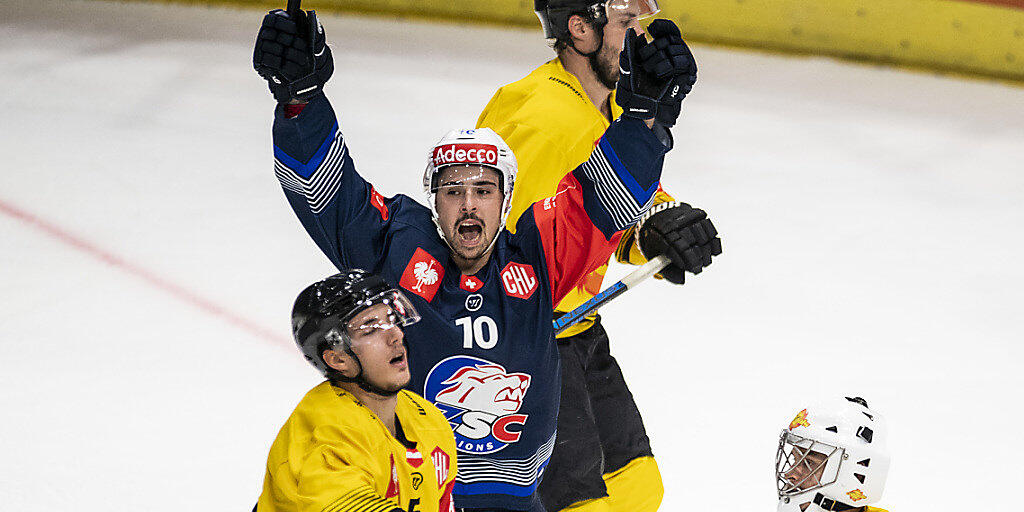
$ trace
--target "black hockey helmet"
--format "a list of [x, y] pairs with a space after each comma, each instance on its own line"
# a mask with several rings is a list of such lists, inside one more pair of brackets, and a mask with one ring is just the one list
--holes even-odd
[[416, 322], [421, 318], [404, 294], [387, 283], [379, 276], [360, 269], [348, 269], [310, 285], [298, 295], [292, 310], [292, 332], [296, 343], [308, 361], [329, 379], [336, 381], [361, 383], [365, 390], [366, 384], [362, 377], [362, 371], [354, 378], [346, 377], [325, 363], [322, 354], [327, 349], [343, 349], [358, 362], [358, 358], [352, 350], [350, 337], [346, 325], [347, 321], [360, 312], [376, 304], [388, 305], [395, 317], [396, 324], [404, 327]]
[[627, 8], [632, 4], [638, 4], [640, 8], [639, 15], [641, 19], [658, 13], [660, 9], [656, 0], [534, 0], [535, 12], [541, 23], [545, 38], [565, 41], [569, 39], [568, 24], [569, 18], [574, 15], [581, 15], [597, 29], [601, 30], [608, 21], [608, 8]]

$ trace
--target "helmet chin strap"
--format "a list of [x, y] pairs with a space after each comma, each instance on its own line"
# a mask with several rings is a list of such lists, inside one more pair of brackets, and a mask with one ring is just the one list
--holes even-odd
[[581, 51], [576, 47], [575, 42], [570, 39], [570, 47], [578, 54], [591, 60], [591, 64], [593, 67], [593, 60], [596, 56], [603, 48], [604, 43], [603, 36], [603, 25], [594, 29], [598, 34], [599, 46], [592, 52], [586, 53]]
[[356, 354], [352, 351], [351, 347], [346, 345], [345, 350], [353, 359], [358, 366], [359, 370], [355, 377], [348, 377], [335, 370], [331, 380], [349, 383], [355, 383], [362, 389], [367, 392], [385, 397], [389, 397], [397, 395], [400, 390], [391, 391], [376, 386], [368, 382], [363, 376], [363, 368], [361, 362]]
[[859, 509], [860, 507], [851, 506], [825, 497], [820, 493], [817, 493], [812, 502], [812, 506], [808, 508], [805, 512], [832, 511], [849, 511]]
[[586, 53], [579, 50], [576, 46], [574, 41], [570, 39], [569, 44], [573, 51], [587, 59], [589, 67], [593, 73], [604, 86], [610, 89], [615, 89], [615, 83], [610, 84], [606, 82], [601, 72], [598, 57], [604, 46], [604, 25], [602, 24], [594, 27], [594, 31], [597, 33], [599, 43], [597, 49], [591, 52]]

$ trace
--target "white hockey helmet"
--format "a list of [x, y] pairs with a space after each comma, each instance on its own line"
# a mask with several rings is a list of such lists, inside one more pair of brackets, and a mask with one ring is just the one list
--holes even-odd
[[[438, 187], [437, 180], [440, 171], [449, 166], [462, 165], [493, 169], [498, 172], [500, 180], [499, 187], [503, 193], [503, 199], [498, 233], [502, 229], [511, 208], [512, 193], [517, 172], [517, 161], [511, 149], [499, 135], [489, 128], [459, 129], [450, 131], [436, 143], [430, 152], [422, 183], [424, 192], [435, 223], [442, 238], [445, 238], [438, 221], [435, 198]], [[496, 235], [491, 242], [492, 247], [497, 239]]]
[[776, 458], [776, 476], [778, 496], [778, 512], [801, 512], [801, 506], [808, 504], [804, 512], [844, 510], [850, 507], [860, 507], [878, 502], [883, 492], [890, 463], [890, 458], [886, 446], [887, 430], [885, 420], [877, 413], [869, 409], [863, 398], [846, 398], [833, 400], [801, 410], [781, 433]]

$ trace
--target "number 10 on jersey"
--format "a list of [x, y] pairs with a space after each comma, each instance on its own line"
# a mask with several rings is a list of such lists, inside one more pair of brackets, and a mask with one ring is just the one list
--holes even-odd
[[496, 321], [485, 315], [474, 318], [467, 316], [455, 320], [455, 325], [463, 327], [463, 347], [466, 349], [472, 349], [474, 345], [478, 346], [483, 349], [490, 349], [495, 347], [498, 342], [498, 333]]

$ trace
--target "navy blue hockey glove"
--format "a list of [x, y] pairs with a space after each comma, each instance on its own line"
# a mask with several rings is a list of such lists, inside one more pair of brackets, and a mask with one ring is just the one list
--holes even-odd
[[620, 56], [620, 76], [617, 86], [616, 101], [623, 109], [623, 115], [644, 120], [654, 119], [657, 123], [666, 127], [673, 127], [680, 112], [682, 100], [691, 90], [696, 80], [697, 66], [691, 51], [682, 39], [678, 27], [670, 20], [658, 19], [649, 25], [648, 32], [653, 40], [648, 43], [643, 35], [639, 35], [632, 29], [628, 29]]
[[712, 256], [720, 255], [722, 251], [721, 241], [714, 226], [703, 210], [694, 208], [685, 203], [675, 202], [667, 202], [654, 205], [638, 222], [637, 241], [642, 252], [649, 259], [659, 255], [667, 255], [672, 262], [659, 273], [667, 280], [676, 284], [684, 284], [684, 272], [698, 274], [712, 262]]
[[253, 64], [258, 74], [267, 80], [271, 92], [280, 104], [292, 100], [306, 101], [311, 97], [322, 91], [323, 86], [332, 75], [334, 68], [331, 50], [326, 44], [324, 31], [314, 11], [301, 11], [297, 7], [289, 12], [278, 9], [269, 12], [264, 18], [255, 44]]

